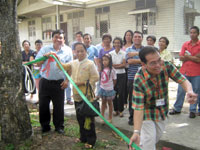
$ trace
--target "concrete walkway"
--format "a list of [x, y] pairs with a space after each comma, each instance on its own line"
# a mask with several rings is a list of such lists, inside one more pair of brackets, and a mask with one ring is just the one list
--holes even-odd
[[[200, 150], [200, 116], [198, 116], [194, 119], [190, 119], [188, 110], [189, 110], [189, 103], [188, 105], [185, 101], [184, 106], [184, 107], [181, 114], [173, 116], [169, 115], [166, 127], [166, 129], [161, 139], [161, 141], [165, 141], [164, 142], [177, 144], [186, 147], [197, 150]], [[127, 107], [124, 112], [124, 117], [120, 118], [119, 116], [115, 117], [113, 117], [113, 125], [123, 131], [130, 133], [127, 135], [131, 135], [133, 131], [133, 126], [128, 125], [128, 119], [129, 113]], [[173, 82], [170, 82], [169, 87], [169, 91], [170, 107], [171, 109], [176, 99], [177, 85], [177, 84]], [[74, 105], [65, 105], [65, 114], [66, 116], [75, 118], [75, 112]], [[34, 95], [33, 100], [32, 98], [31, 102], [35, 102], [37, 98], [37, 95]], [[97, 124], [100, 124], [100, 120], [101, 120], [98, 116], [96, 119]], [[173, 150], [181, 150], [183, 149], [177, 148], [173, 148]], [[29, 97], [28, 95], [27, 100], [30, 101]], [[107, 111], [106, 116], [108, 113]]]

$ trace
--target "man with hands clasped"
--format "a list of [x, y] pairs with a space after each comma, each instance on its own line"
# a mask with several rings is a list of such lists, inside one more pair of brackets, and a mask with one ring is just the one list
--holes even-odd
[[161, 58], [159, 54], [155, 48], [150, 46], [146, 46], [139, 52], [139, 56], [141, 61], [142, 66], [137, 73], [134, 80], [133, 91], [133, 100], [132, 106], [134, 110], [134, 132], [130, 140], [129, 146], [129, 150], [133, 150], [130, 145], [134, 142], [139, 146], [140, 146], [142, 150], [156, 150], [156, 144], [161, 137], [165, 127], [168, 111], [169, 102], [168, 97], [168, 88], [169, 78], [173, 79], [173, 80], [181, 85], [186, 92], [186, 98], [189, 103], [192, 104], [196, 103], [197, 98], [197, 94], [194, 93], [191, 84], [177, 69], [174, 65], [169, 62], [161, 60]]

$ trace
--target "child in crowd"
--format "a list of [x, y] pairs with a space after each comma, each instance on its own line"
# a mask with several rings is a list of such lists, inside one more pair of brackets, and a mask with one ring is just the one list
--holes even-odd
[[102, 98], [102, 102], [101, 111], [103, 117], [105, 112], [105, 110], [108, 102], [109, 110], [109, 117], [108, 121], [111, 122], [112, 122], [113, 103], [112, 100], [114, 99], [115, 95], [114, 86], [116, 82], [116, 74], [115, 70], [112, 66], [112, 58], [110, 54], [105, 54], [102, 58], [101, 68], [100, 77], [100, 89], [98, 95]]

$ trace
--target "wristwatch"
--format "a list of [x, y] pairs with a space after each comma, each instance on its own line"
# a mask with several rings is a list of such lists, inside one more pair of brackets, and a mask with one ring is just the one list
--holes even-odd
[[136, 133], [140, 135], [140, 130], [134, 130], [134, 133]]

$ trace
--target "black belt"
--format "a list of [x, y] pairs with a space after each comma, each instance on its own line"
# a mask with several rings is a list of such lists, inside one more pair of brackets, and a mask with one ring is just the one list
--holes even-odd
[[41, 79], [44, 80], [49, 83], [52, 84], [59, 84], [63, 82], [64, 80], [65, 79], [54, 80], [50, 80], [43, 78]]

